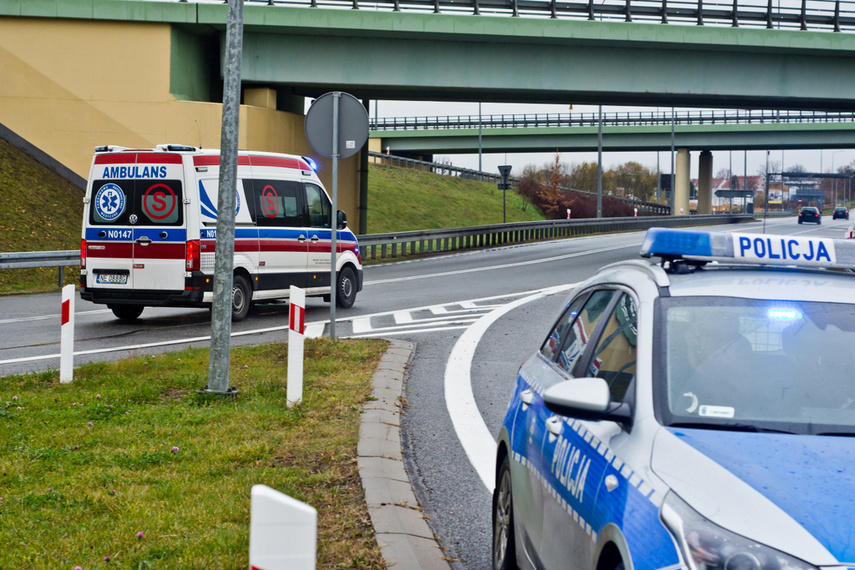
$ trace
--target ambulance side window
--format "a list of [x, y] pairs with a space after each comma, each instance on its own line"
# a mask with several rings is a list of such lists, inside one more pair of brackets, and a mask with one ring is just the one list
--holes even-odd
[[306, 183], [305, 187], [309, 220], [309, 227], [320, 228], [330, 228], [331, 212], [331, 205], [325, 192], [318, 186], [314, 184]]
[[277, 180], [256, 180], [252, 181], [256, 219], [257, 226], [304, 227], [302, 188], [298, 182]]

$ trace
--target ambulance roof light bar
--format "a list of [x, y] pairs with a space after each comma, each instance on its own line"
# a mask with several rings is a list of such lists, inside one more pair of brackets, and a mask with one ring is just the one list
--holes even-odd
[[855, 269], [855, 240], [760, 234], [713, 232], [659, 228], [652, 228], [647, 231], [640, 252], [642, 257], [660, 257], [668, 261], [683, 260], [702, 263], [712, 261], [730, 264], [777, 265], [794, 267]]
[[116, 145], [103, 145], [95, 147], [95, 152], [119, 152], [127, 150], [127, 147], [120, 146]]

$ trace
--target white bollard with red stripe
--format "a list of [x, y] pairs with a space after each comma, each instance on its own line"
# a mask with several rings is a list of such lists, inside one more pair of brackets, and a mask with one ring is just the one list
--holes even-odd
[[249, 562], [251, 570], [314, 570], [316, 566], [317, 518], [317, 510], [310, 506], [264, 485], [258, 484], [251, 488], [251, 514], [249, 544]]
[[61, 383], [70, 383], [73, 379], [73, 363], [74, 323], [75, 285], [66, 285], [62, 290], [61, 317], [61, 340], [60, 363], [60, 379]]
[[298, 404], [302, 401], [304, 347], [305, 321], [305, 290], [291, 285], [290, 290], [289, 306], [290, 322], [288, 341], [287, 387], [286, 398], [289, 407]]

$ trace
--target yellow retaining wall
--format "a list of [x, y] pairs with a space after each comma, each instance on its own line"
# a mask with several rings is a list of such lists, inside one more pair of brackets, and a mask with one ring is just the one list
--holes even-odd
[[[0, 17], [0, 123], [84, 178], [88, 177], [93, 151], [96, 146], [110, 144], [138, 148], [149, 148], [162, 143], [187, 144], [209, 148], [219, 148], [222, 113], [222, 104], [178, 100], [170, 92], [170, 57], [172, 37], [170, 24], [39, 18]], [[267, 89], [247, 89], [240, 113], [239, 148], [310, 156], [318, 162], [320, 177], [331, 193], [331, 160], [318, 157], [304, 137], [304, 116], [275, 110], [275, 92]], [[338, 207], [347, 212], [350, 227], [358, 234], [359, 155], [339, 162]]]

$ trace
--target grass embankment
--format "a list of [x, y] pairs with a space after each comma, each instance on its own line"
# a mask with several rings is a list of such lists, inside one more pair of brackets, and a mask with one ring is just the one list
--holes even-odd
[[[503, 191], [497, 189], [496, 184], [446, 176], [410, 169], [370, 164], [369, 173], [368, 221], [367, 233], [384, 233], [417, 230], [464, 227], [503, 223]], [[542, 213], [514, 190], [507, 190], [505, 194], [505, 216], [507, 222], [529, 221], [545, 219]]]
[[263, 483], [318, 509], [318, 568], [382, 568], [383, 564], [366, 508], [356, 466], [356, 450], [362, 405], [369, 398], [371, 377], [387, 345], [383, 340], [313, 340], [305, 342], [304, 403], [289, 410], [285, 395], [286, 345], [275, 344], [231, 349], [231, 383], [241, 391], [235, 400], [196, 392], [207, 383], [208, 350], [192, 349], [164, 355], [143, 356], [118, 362], [85, 365], [76, 369], [73, 383], [60, 385], [57, 372], [4, 377], [0, 390], [0, 554], [0, 568], [71, 568], [247, 569], [251, 486]]
[[[0, 252], [70, 250], [79, 248], [80, 243], [83, 203], [83, 191], [39, 163], [4, 140], [0, 138]], [[0, 294], [38, 292], [57, 290], [58, 268], [34, 268], [30, 269], [0, 270]], [[73, 267], [65, 269], [65, 284], [79, 283], [79, 269]]]

